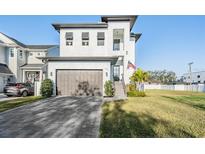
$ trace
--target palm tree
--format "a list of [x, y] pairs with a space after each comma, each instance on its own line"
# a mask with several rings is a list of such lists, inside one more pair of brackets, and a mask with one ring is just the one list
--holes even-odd
[[[142, 70], [143, 69], [138, 68], [133, 74], [130, 79], [131, 79], [131, 81], [135, 83], [135, 86], [137, 82], [137, 89], [140, 91], [142, 91], [141, 85], [145, 82], [148, 81], [149, 75], [149, 73]], [[143, 90], [144, 92], [144, 89]]]

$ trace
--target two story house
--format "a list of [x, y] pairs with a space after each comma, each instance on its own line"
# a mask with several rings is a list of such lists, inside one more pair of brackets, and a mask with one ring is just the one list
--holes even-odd
[[54, 45], [26, 45], [7, 35], [3, 33], [0, 33], [0, 92], [2, 92], [5, 85], [10, 82], [29, 82], [33, 83], [35, 79], [36, 81], [40, 81], [45, 78], [46, 78], [47, 73], [47, 69], [45, 64], [39, 59], [37, 57], [55, 56], [59, 56], [59, 52], [58, 46]]
[[86, 95], [104, 95], [104, 85], [106, 81], [111, 80], [115, 82], [116, 90], [121, 91], [125, 90], [125, 85], [130, 83], [130, 77], [133, 73], [135, 69], [129, 67], [129, 64], [135, 64], [135, 58], [136, 50], [135, 45], [141, 34], [132, 33], [132, 28], [135, 23], [137, 16], [102, 16], [100, 23], [82, 23], [78, 24], [68, 23], [55, 23], [53, 26], [59, 34], [60, 40], [60, 55], [57, 57], [43, 57], [41, 58], [47, 66], [47, 77], [52, 80], [54, 84], [54, 95], [73, 95], [77, 96]]

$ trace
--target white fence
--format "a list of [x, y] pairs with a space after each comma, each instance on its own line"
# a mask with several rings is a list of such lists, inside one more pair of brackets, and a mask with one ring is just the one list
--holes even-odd
[[41, 82], [39, 81], [35, 81], [34, 84], [34, 96], [40, 96], [40, 92]]
[[205, 92], [205, 84], [189, 85], [160, 85], [151, 84], [147, 85], [144, 85], [145, 90], [148, 89], [152, 89], [167, 90], [186, 91], [201, 92]]

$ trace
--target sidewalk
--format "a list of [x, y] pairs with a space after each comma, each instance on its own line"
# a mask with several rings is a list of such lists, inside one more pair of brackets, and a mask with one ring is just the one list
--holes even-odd
[[11, 100], [19, 98], [20, 97], [8, 97], [2, 93], [0, 93], [0, 102], [8, 100]]

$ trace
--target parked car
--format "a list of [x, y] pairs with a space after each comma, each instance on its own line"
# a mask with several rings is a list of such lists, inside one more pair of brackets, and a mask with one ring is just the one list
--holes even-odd
[[8, 83], [4, 88], [4, 94], [8, 96], [8, 97], [11, 96], [21, 96], [25, 97], [29, 95], [33, 95], [34, 93], [34, 86], [32, 84], [28, 83]]

